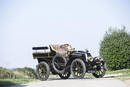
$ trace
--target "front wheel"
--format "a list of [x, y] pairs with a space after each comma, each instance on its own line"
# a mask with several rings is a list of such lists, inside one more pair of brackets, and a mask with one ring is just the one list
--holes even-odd
[[94, 77], [98, 78], [102, 78], [105, 74], [106, 70], [106, 63], [105, 62], [101, 62], [100, 66], [98, 66], [98, 69], [94, 72], [96, 73], [92, 73]]
[[71, 66], [71, 73], [73, 77], [79, 79], [84, 78], [85, 72], [86, 74], [86, 69], [84, 61], [81, 59], [76, 59], [72, 61]]

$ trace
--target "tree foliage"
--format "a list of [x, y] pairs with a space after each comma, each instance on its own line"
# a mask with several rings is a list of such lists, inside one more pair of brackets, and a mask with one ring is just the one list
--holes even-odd
[[36, 78], [36, 74], [34, 70], [34, 69], [27, 67], [23, 67], [25, 68], [17, 68], [13, 70], [16, 71], [17, 71], [24, 74], [26, 76], [28, 77], [26, 78]]
[[34, 70], [34, 69], [28, 67], [20, 68], [12, 69], [8, 69], [1, 67], [0, 68], [0, 78], [4, 79], [9, 78], [13, 79], [16, 78], [16, 79], [19, 78], [26, 78], [35, 79], [36, 78], [36, 74]]
[[105, 57], [104, 60], [105, 60], [107, 64], [107, 68], [111, 70], [116, 70], [121, 69], [130, 68], [130, 34], [125, 31], [125, 27], [122, 29], [109, 29], [106, 33], [103, 40], [101, 41], [100, 48], [100, 55]]
[[13, 71], [10, 70], [2, 67], [0, 67], [0, 77], [1, 79], [10, 78], [15, 78], [15, 73], [14, 75]]

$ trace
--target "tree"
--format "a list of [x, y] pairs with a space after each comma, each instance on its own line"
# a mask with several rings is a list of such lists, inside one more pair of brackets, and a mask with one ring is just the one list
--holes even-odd
[[100, 55], [103, 56], [104, 56], [104, 60], [105, 60], [107, 64], [107, 68], [110, 70], [114, 70], [130, 68], [130, 34], [125, 31], [125, 27], [122, 29], [109, 29], [106, 33], [103, 40], [101, 41], [100, 48]]

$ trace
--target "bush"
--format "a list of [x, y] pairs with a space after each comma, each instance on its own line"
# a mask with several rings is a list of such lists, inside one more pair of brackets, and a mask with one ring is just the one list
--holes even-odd
[[10, 79], [15, 78], [26, 78], [35, 79], [36, 77], [35, 71], [31, 68], [26, 67], [24, 68], [17, 68], [12, 70], [1, 67], [0, 68], [0, 78], [3, 79], [12, 78]]
[[103, 41], [101, 41], [100, 48], [100, 55], [105, 57], [104, 60], [105, 60], [107, 64], [107, 68], [111, 70], [115, 70], [124, 69], [130, 68], [130, 34], [125, 31], [125, 28], [124, 28], [120, 30], [109, 29], [108, 33], [107, 31], [104, 37]]
[[10, 70], [2, 67], [0, 67], [0, 77], [1, 79], [10, 78], [15, 78], [16, 77], [14, 73]]
[[[35, 73], [34, 69], [28, 67], [24, 67], [24, 68], [16, 68], [16, 69], [14, 69], [14, 71], [16, 74], [19, 74], [20, 77], [24, 77], [24, 78], [36, 78], [36, 73]], [[18, 76], [18, 75], [17, 76]], [[18, 77], [19, 78], [19, 77]]]

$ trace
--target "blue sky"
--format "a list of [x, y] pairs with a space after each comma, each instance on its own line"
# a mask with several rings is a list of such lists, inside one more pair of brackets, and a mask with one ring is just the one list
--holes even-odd
[[25, 66], [34, 68], [37, 63], [37, 61], [32, 58], [32, 52], [33, 52], [31, 48], [34, 46], [42, 46], [52, 44], [58, 44], [67, 43], [71, 44], [74, 48], [81, 50], [84, 50], [85, 48], [89, 49], [93, 56], [95, 56], [99, 55], [100, 42], [101, 42], [105, 33], [108, 29], [109, 27], [113, 27], [122, 28], [122, 24], [126, 26], [126, 31], [130, 32], [130, 1], [128, 0], [0, 0], [0, 49], [0, 66], [6, 67], [8, 68], [25, 67]]

